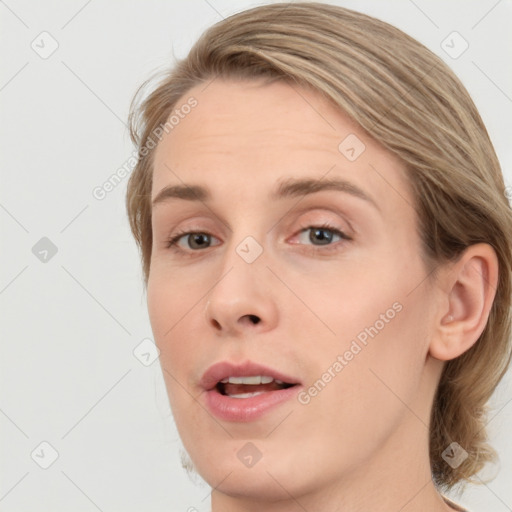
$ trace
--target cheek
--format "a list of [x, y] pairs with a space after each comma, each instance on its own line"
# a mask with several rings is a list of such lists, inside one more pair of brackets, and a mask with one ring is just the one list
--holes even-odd
[[[172, 339], [178, 327], [190, 321], [190, 313], [197, 315], [197, 308], [201, 307], [200, 301], [203, 294], [199, 285], [195, 284], [195, 280], [191, 280], [184, 270], [171, 272], [161, 269], [162, 265], [154, 265], [149, 275], [147, 290], [147, 304], [149, 316], [156, 342], [161, 342]], [[180, 274], [185, 276], [180, 279]]]
[[194, 302], [186, 290], [167, 284], [167, 280], [160, 280], [150, 277], [147, 290], [147, 302], [149, 317], [155, 342], [160, 351], [160, 361], [165, 375], [166, 371], [182, 380], [182, 376], [175, 375], [180, 368], [182, 373], [187, 368], [183, 366], [187, 354], [190, 350], [190, 342], [186, 341], [191, 337], [190, 331], [185, 334], [183, 330], [187, 323], [187, 316], [193, 308], [193, 302], [197, 303], [197, 298]]
[[[341, 408], [350, 406], [353, 419], [364, 413], [359, 404], [368, 404], [368, 411], [404, 409], [403, 402], [412, 402], [418, 391], [428, 349], [429, 331], [429, 297], [423, 286], [416, 287], [421, 280], [422, 271], [420, 266], [380, 261], [365, 272], [344, 275], [323, 288], [323, 300], [321, 306], [321, 318], [334, 334], [325, 331], [322, 345], [310, 342], [307, 350], [316, 355], [316, 379], [329, 380], [328, 370], [337, 376], [331, 380], [337, 384], [328, 384], [330, 391], [323, 396], [324, 406], [329, 402]], [[320, 288], [314, 294], [321, 297]]]
[[187, 316], [187, 298], [183, 293], [168, 285], [162, 285], [160, 280], [149, 278], [147, 292], [147, 301], [149, 316], [155, 342], [160, 352], [159, 360], [166, 386], [169, 403], [180, 433], [186, 434], [186, 429], [181, 428], [181, 421], [188, 411], [194, 411], [189, 390], [188, 379], [190, 378], [191, 356], [194, 352], [190, 350], [190, 345], [187, 341], [190, 337], [190, 333], [185, 331]]
[[[365, 312], [356, 316], [340, 315], [336, 328], [341, 329], [345, 325], [347, 334], [334, 343], [324, 345], [322, 356], [318, 351], [319, 345], [313, 353], [317, 369], [312, 375], [308, 385], [313, 387], [313, 393], [308, 404], [303, 406], [304, 415], [315, 419], [309, 423], [302, 422], [299, 428], [304, 443], [311, 450], [324, 450], [326, 458], [330, 457], [333, 445], [339, 446], [339, 455], [345, 456], [347, 462], [360, 462], [382, 447], [403, 422], [414, 416], [420, 417], [424, 424], [428, 425], [429, 410], [421, 399], [421, 384], [426, 348], [425, 340], [427, 336], [422, 326], [421, 308], [416, 300], [398, 295], [398, 301], [391, 301], [396, 295], [382, 295], [382, 302], [378, 303], [374, 294], [371, 307], [367, 299]], [[387, 312], [387, 322], [378, 316]], [[400, 306], [391, 307], [399, 301]]]
[[[421, 397], [422, 379], [429, 339], [428, 322], [424, 302], [428, 299], [418, 296], [408, 296], [398, 291], [392, 294], [383, 295], [380, 307], [372, 304], [365, 315], [353, 316], [358, 319], [352, 325], [351, 334], [339, 345], [344, 347], [337, 353], [343, 356], [344, 369], [340, 372], [340, 378], [335, 386], [325, 398], [335, 404], [334, 408], [344, 412], [338, 418], [344, 425], [348, 416], [353, 419], [352, 427], [364, 437], [364, 431], [370, 437], [380, 429], [383, 436], [389, 434], [409, 408], [414, 409], [416, 415], [423, 418], [425, 424], [428, 424], [428, 408], [422, 409], [426, 403]], [[380, 427], [376, 428], [375, 419], [378, 419]]]
[[170, 293], [170, 287], [165, 286], [157, 278], [151, 275], [148, 281], [147, 294], [147, 304], [149, 317], [156, 343], [158, 345], [162, 343], [168, 330], [172, 328], [174, 320], [170, 312], [174, 311], [175, 303], [175, 294]]
[[160, 363], [167, 386], [171, 406], [188, 400], [189, 393], [197, 394], [197, 368], [205, 368], [208, 363], [209, 352], [205, 335], [205, 318], [203, 313], [206, 299], [200, 285], [191, 286], [189, 277], [187, 286], [183, 286], [178, 279], [159, 278], [156, 273], [148, 279], [147, 296], [147, 304], [149, 316], [155, 342], [160, 352]]

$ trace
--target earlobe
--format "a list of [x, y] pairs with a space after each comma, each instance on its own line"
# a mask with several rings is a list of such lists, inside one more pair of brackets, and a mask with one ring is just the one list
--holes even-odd
[[445, 272], [440, 273], [442, 282], [440, 288], [442, 294], [436, 324], [429, 348], [429, 354], [434, 358], [447, 361], [456, 358], [471, 348], [481, 335], [486, 325], [495, 295], [498, 282], [498, 261], [495, 251], [489, 244], [480, 243], [468, 247], [456, 263], [450, 265]]

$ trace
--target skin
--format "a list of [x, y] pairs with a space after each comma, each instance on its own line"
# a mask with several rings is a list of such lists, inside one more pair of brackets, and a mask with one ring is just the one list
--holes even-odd
[[[438, 268], [437, 281], [430, 280], [421, 253], [411, 190], [403, 164], [316, 93], [281, 83], [265, 85], [257, 81], [215, 80], [207, 88], [203, 83], [186, 93], [178, 105], [194, 95], [199, 104], [160, 140], [155, 152], [152, 199], [167, 185], [200, 184], [211, 189], [211, 201], [172, 199], [153, 206], [153, 247], [148, 285], [148, 308], [173, 413], [182, 441], [198, 472], [212, 487], [212, 511], [314, 511], [333, 512], [450, 510], [431, 482], [428, 452], [428, 424], [434, 393], [445, 360], [459, 356], [477, 340], [487, 319], [498, 274], [495, 253], [485, 244], [470, 247], [459, 261]], [[251, 423], [228, 422], [213, 417], [206, 408], [199, 379], [210, 365], [226, 359], [237, 363], [253, 360], [296, 377], [307, 391], [350, 347], [352, 341], [398, 302], [402, 308], [307, 405], [294, 398]], [[344, 178], [364, 190], [378, 206], [345, 192], [329, 190], [303, 196], [269, 200], [278, 182], [291, 177]], [[337, 146], [350, 134], [355, 134], [367, 148], [351, 163]], [[249, 235], [264, 249], [253, 263], [244, 262], [235, 249]], [[183, 235], [176, 250], [167, 247], [167, 239], [180, 231], [201, 232], [211, 235], [199, 249]], [[321, 245], [310, 228], [326, 223], [350, 237], [350, 241], [334, 236], [330, 244]], [[263, 454], [253, 467], [246, 467], [236, 455], [249, 440]], [[258, 316], [259, 323], [251, 322], [249, 315]]]

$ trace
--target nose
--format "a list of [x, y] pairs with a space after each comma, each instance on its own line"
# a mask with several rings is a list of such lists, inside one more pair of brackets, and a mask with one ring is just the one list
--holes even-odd
[[236, 254], [226, 260], [222, 275], [213, 287], [209, 295], [205, 309], [207, 323], [214, 330], [217, 335], [224, 335], [240, 336], [246, 334], [260, 333], [271, 330], [276, 326], [278, 319], [278, 313], [275, 296], [270, 286], [273, 276], [267, 267], [262, 257], [251, 263], [247, 263]]

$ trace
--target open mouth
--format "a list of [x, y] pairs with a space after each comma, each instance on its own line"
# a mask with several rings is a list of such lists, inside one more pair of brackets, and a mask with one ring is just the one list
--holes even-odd
[[262, 419], [280, 406], [293, 398], [302, 386], [298, 379], [273, 368], [249, 360], [239, 364], [225, 361], [214, 364], [204, 373], [200, 381], [200, 386], [206, 391], [204, 395], [205, 405], [213, 415], [225, 421], [234, 422], [250, 422]]
[[298, 384], [285, 382], [269, 376], [246, 376], [244, 377], [227, 377], [218, 382], [215, 388], [221, 395], [235, 398], [244, 399], [275, 391], [286, 389]]

